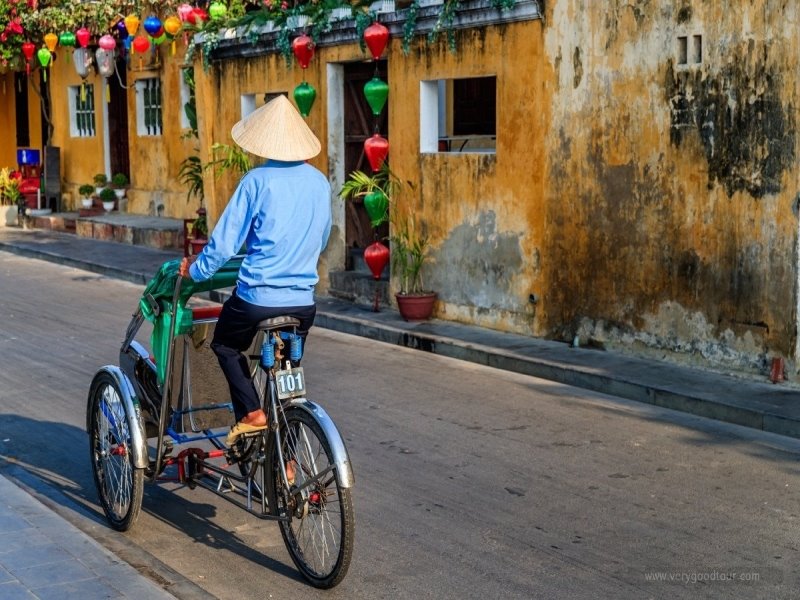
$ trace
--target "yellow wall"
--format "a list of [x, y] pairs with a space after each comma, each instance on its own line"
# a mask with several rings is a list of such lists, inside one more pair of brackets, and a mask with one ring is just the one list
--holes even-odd
[[16, 168], [16, 132], [15, 109], [14, 82], [14, 73], [5, 73], [0, 75], [0, 131], [2, 131], [0, 146], [0, 168], [7, 167], [12, 168]]

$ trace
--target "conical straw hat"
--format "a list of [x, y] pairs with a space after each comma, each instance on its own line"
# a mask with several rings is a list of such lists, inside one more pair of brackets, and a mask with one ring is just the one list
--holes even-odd
[[321, 150], [320, 142], [285, 95], [279, 95], [234, 125], [231, 131], [234, 141], [247, 152], [265, 158], [283, 161], [300, 161], [309, 159], [317, 155]]

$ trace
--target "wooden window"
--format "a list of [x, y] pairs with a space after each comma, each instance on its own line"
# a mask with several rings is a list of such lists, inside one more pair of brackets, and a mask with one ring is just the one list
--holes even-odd
[[137, 132], [139, 136], [158, 136], [162, 135], [162, 96], [160, 78], [145, 78], [137, 80], [136, 85], [137, 121]]
[[93, 83], [69, 87], [70, 131], [71, 137], [94, 137], [96, 133], [95, 119], [94, 88]]

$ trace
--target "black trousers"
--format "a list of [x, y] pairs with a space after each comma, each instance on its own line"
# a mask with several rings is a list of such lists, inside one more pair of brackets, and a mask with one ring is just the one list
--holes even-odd
[[303, 338], [304, 348], [308, 332], [314, 321], [316, 310], [316, 305], [293, 307], [265, 307], [252, 304], [240, 299], [235, 293], [224, 304], [216, 326], [211, 348], [217, 356], [221, 368], [227, 380], [237, 422], [249, 413], [261, 408], [259, 399], [250, 375], [248, 358], [242, 353], [251, 345], [256, 333], [256, 325], [262, 320], [279, 316], [291, 316], [301, 320], [296, 332]]

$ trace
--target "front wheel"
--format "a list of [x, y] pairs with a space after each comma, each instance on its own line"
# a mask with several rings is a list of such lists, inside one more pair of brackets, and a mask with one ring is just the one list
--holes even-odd
[[110, 525], [116, 530], [126, 531], [135, 523], [141, 508], [144, 480], [144, 469], [134, 467], [130, 427], [121, 392], [115, 379], [108, 373], [100, 373], [93, 382], [89, 397], [90, 409], [89, 427], [90, 443], [90, 458], [93, 469], [94, 478], [100, 501]]
[[283, 470], [276, 451], [272, 452], [272, 472], [275, 479], [275, 504], [277, 511], [289, 517], [288, 521], [280, 521], [281, 533], [292, 560], [303, 575], [313, 586], [326, 589], [334, 587], [343, 580], [349, 568], [354, 544], [354, 513], [350, 490], [341, 486], [340, 475], [335, 467], [329, 442], [315, 420], [302, 409], [290, 408], [284, 412], [285, 421], [281, 425], [281, 444], [283, 460], [291, 476], [288, 489], [283, 480]]

